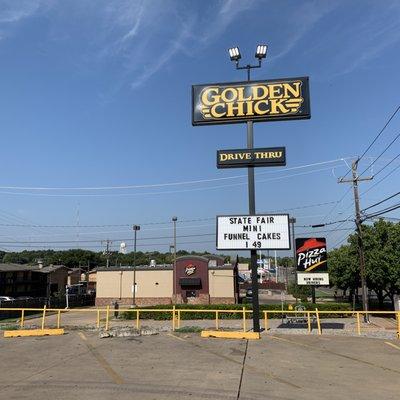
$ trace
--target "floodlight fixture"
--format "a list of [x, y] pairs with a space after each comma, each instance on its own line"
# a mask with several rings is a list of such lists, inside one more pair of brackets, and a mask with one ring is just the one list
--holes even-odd
[[240, 60], [241, 59], [241, 55], [238, 47], [233, 47], [228, 50], [231, 61], [235, 61], [236, 62]]
[[140, 230], [140, 226], [138, 225], [133, 225], [132, 228], [134, 231], [139, 231]]
[[266, 58], [267, 50], [267, 45], [258, 45], [256, 49], [255, 57], [259, 59], [260, 60], [264, 58]]

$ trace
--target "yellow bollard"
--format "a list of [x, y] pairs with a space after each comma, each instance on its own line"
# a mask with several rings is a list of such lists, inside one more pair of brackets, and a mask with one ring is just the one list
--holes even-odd
[[264, 317], [265, 331], [269, 330], [268, 329], [268, 318], [267, 313], [268, 312], [264, 311]]
[[244, 306], [243, 309], [243, 331], [246, 332], [246, 310]]
[[172, 317], [172, 330], [175, 331], [175, 322], [176, 324], [175, 317], [175, 305], [173, 306]]
[[215, 317], [216, 321], [215, 319], [215, 325], [217, 331], [219, 329], [219, 325], [218, 321], [219, 313], [220, 312], [216, 311]]
[[106, 314], [106, 319], [105, 330], [108, 331], [109, 329], [109, 315], [110, 307], [111, 306], [107, 305]]
[[308, 310], [307, 315], [307, 317], [308, 321], [307, 319], [308, 325], [308, 333], [311, 333], [311, 322], [310, 313]]
[[61, 310], [58, 310], [57, 317], [57, 329], [61, 328], [60, 327], [61, 314]]
[[97, 310], [97, 319], [96, 324], [97, 328], [100, 328], [100, 310]]
[[44, 330], [45, 324], [45, 320], [46, 308], [46, 304], [43, 309], [42, 324], [42, 325], [41, 329]]
[[322, 334], [320, 320], [319, 315], [318, 308], [315, 309], [317, 321], [318, 333], [318, 335], [321, 335]]
[[178, 316], [177, 321], [177, 325], [178, 329], [180, 328], [181, 324], [181, 312], [179, 309], [177, 312]]
[[24, 309], [21, 310], [21, 314], [20, 327], [23, 328], [24, 326]]
[[357, 322], [357, 329], [358, 335], [361, 335], [360, 317], [360, 312], [356, 312]]
[[136, 312], [136, 329], [139, 330], [140, 326], [139, 311], [138, 309]]

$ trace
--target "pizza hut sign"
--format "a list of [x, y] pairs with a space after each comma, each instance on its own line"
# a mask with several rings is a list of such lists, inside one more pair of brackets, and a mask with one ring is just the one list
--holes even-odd
[[193, 275], [196, 271], [196, 266], [195, 266], [191, 264], [185, 267], [185, 274], [188, 276]]

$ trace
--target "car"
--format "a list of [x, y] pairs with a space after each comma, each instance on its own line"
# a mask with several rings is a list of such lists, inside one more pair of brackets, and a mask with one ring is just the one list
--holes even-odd
[[34, 298], [30, 296], [19, 296], [21, 297], [17, 297], [16, 300], [30, 300]]
[[15, 299], [13, 297], [5, 296], [0, 296], [0, 302], [7, 301], [14, 301]]
[[248, 299], [252, 299], [253, 296], [252, 289], [247, 289], [246, 292], [246, 298]]

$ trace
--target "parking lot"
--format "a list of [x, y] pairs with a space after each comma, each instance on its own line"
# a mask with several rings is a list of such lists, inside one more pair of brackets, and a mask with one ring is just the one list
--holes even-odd
[[400, 341], [353, 337], [263, 334], [260, 341], [204, 339], [193, 333], [187, 334], [169, 332], [151, 336], [99, 339], [97, 332], [70, 331], [63, 336], [32, 338], [0, 339], [0, 348], [3, 366], [0, 381], [0, 398], [11, 399], [106, 399], [190, 399], [318, 399], [323, 398], [340, 399], [398, 399], [400, 372]]

